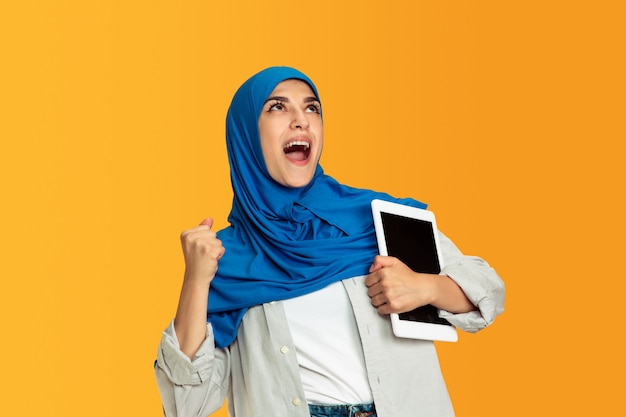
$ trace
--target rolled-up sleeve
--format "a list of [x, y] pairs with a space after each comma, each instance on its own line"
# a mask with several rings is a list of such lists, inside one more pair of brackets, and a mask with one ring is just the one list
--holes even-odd
[[163, 334], [158, 350], [155, 365], [155, 372], [165, 416], [170, 417], [205, 416], [213, 412], [221, 407], [227, 394], [229, 386], [230, 362], [230, 354], [228, 350], [215, 348], [212, 327], [207, 323], [207, 336], [192, 360], [181, 351], [172, 321]]
[[441, 310], [439, 315], [461, 330], [469, 332], [476, 332], [490, 325], [498, 315], [504, 311], [505, 290], [503, 282], [494, 269], [483, 259], [473, 256], [466, 256], [455, 246], [453, 242], [440, 232], [439, 237], [445, 265], [440, 274], [448, 276], [458, 284], [468, 298], [477, 309], [466, 313], [456, 314]]

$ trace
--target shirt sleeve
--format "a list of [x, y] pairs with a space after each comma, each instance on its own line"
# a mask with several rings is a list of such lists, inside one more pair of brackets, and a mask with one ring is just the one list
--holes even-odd
[[441, 274], [449, 277], [457, 283], [471, 302], [476, 306], [477, 310], [465, 313], [455, 314], [440, 309], [440, 316], [461, 330], [469, 332], [476, 332], [490, 325], [504, 310], [505, 289], [504, 284], [494, 269], [483, 259], [473, 256], [466, 256], [459, 250], [449, 238], [441, 233], [439, 235], [444, 264]]
[[229, 388], [230, 356], [228, 349], [215, 349], [212, 326], [207, 323], [207, 334], [205, 340], [192, 360], [181, 351], [172, 321], [163, 334], [158, 350], [155, 365], [156, 377], [165, 417], [206, 416], [222, 407]]

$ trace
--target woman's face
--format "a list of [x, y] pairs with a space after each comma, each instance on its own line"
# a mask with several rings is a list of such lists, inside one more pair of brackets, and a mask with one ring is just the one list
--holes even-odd
[[261, 146], [265, 162], [270, 175], [276, 182], [288, 187], [302, 187], [308, 184], [312, 179], [321, 155], [323, 144], [323, 127], [321, 115], [321, 104], [308, 84], [299, 80], [291, 79], [282, 82], [276, 86], [264, 104], [258, 123]]

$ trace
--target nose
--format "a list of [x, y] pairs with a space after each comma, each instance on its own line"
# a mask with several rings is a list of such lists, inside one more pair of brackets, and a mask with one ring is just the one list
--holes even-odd
[[307, 117], [305, 112], [301, 110], [298, 110], [293, 113], [293, 118], [290, 125], [292, 129], [308, 129], [309, 127], [309, 121]]

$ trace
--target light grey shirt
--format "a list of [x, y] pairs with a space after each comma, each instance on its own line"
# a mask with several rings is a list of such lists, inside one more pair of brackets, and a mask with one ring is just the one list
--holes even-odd
[[[158, 351], [155, 370], [165, 416], [172, 417], [207, 416], [221, 408], [227, 398], [230, 417], [310, 417], [300, 378], [298, 361], [282, 302], [272, 302], [250, 308], [246, 313], [239, 327], [236, 340], [226, 349], [215, 348], [212, 327], [208, 323], [206, 339], [192, 360], [181, 352], [172, 322], [164, 332]], [[438, 417], [455, 416], [441, 372], [434, 343], [427, 341], [394, 337], [388, 315], [380, 315], [371, 304], [364, 282], [365, 276], [342, 280], [350, 299], [361, 339], [369, 383], [379, 417], [407, 417], [411, 416]], [[489, 325], [504, 309], [504, 284], [493, 269], [483, 259], [463, 255], [448, 238], [440, 233], [440, 241], [445, 266], [441, 273], [451, 277], [463, 290], [478, 310], [467, 313], [454, 314], [442, 311], [441, 315], [461, 330], [475, 332]]]

